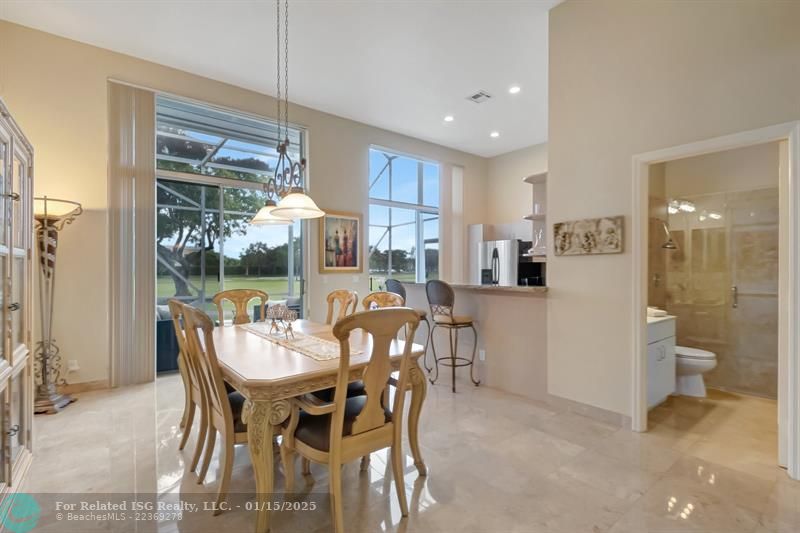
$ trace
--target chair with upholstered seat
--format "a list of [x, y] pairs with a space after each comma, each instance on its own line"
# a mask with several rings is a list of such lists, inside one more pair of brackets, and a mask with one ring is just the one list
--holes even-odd
[[214, 325], [211, 319], [202, 311], [188, 305], [182, 305], [182, 311], [186, 336], [187, 352], [194, 361], [204, 392], [205, 405], [208, 415], [209, 429], [206, 442], [202, 467], [198, 475], [198, 483], [202, 483], [208, 470], [215, 445], [217, 432], [220, 434], [223, 448], [222, 469], [214, 514], [221, 513], [221, 503], [226, 497], [231, 477], [234, 459], [234, 445], [247, 443], [247, 428], [241, 418], [245, 399], [239, 392], [227, 392], [217, 358], [213, 336]]
[[[452, 392], [456, 393], [456, 368], [466, 366], [470, 367], [470, 378], [474, 385], [478, 386], [481, 382], [475, 379], [473, 371], [477, 345], [477, 331], [470, 316], [454, 315], [455, 293], [451, 286], [442, 280], [431, 280], [426, 283], [426, 292], [430, 308], [433, 325], [431, 331], [431, 342], [436, 372], [434, 377], [430, 379], [431, 383], [435, 383], [439, 375], [439, 364], [451, 367], [452, 375]], [[474, 337], [472, 355], [470, 359], [458, 356], [458, 335], [459, 331], [466, 328], [472, 329]], [[440, 358], [437, 354], [433, 334], [436, 329], [441, 327], [448, 330], [450, 345], [450, 355]]]
[[259, 299], [259, 309], [260, 313], [256, 315], [256, 320], [264, 321], [266, 316], [265, 310], [269, 297], [267, 293], [263, 291], [255, 289], [231, 289], [216, 293], [213, 297], [212, 301], [216, 305], [218, 312], [218, 320], [219, 326], [224, 326], [224, 315], [223, 302], [227, 300], [234, 304], [234, 308], [233, 325], [247, 324], [251, 322], [251, 318], [248, 312], [247, 307], [250, 301], [257, 298]]
[[[350, 315], [356, 311], [358, 303], [358, 292], [345, 289], [337, 289], [328, 294], [327, 299], [328, 306], [327, 313], [326, 324], [331, 325], [345, 317]], [[349, 396], [355, 396], [363, 394], [363, 384], [360, 380], [349, 383]], [[331, 401], [333, 398], [333, 393], [334, 389], [330, 388], [314, 392], [313, 394], [323, 401]], [[338, 305], [338, 313], [335, 313], [335, 306]], [[334, 315], [336, 315], [336, 319], [334, 322]]]
[[[342, 511], [341, 465], [377, 450], [390, 447], [393, 475], [402, 515], [407, 516], [408, 512], [403, 474], [402, 437], [402, 422], [405, 394], [396, 394], [390, 410], [387, 388], [393, 370], [390, 358], [391, 352], [399, 350], [398, 331], [408, 326], [412, 339], [419, 322], [419, 314], [411, 308], [399, 307], [360, 312], [342, 319], [332, 328], [340, 346], [339, 369], [333, 402], [326, 403], [311, 395], [291, 399], [291, 416], [282, 431], [281, 455], [286, 479], [286, 491], [292, 491], [294, 482], [294, 454], [316, 463], [327, 464], [329, 468], [329, 488], [335, 533], [345, 532]], [[362, 377], [366, 393], [362, 396], [348, 397], [347, 389], [350, 372], [350, 333], [356, 329], [361, 329], [372, 336], [372, 351]], [[409, 382], [410, 355], [413, 343], [407, 342], [404, 346], [396, 384], [399, 391], [405, 391]]]
[[183, 434], [179, 443], [179, 450], [183, 450], [190, 434], [197, 408], [200, 408], [200, 418], [198, 426], [198, 435], [194, 453], [190, 466], [190, 471], [194, 472], [200, 459], [208, 427], [207, 412], [205, 408], [204, 392], [194, 360], [188, 352], [184, 328], [183, 315], [183, 305], [179, 300], [171, 299], [168, 304], [178, 345], [178, 367], [183, 382], [185, 394], [185, 406], [181, 424]]
[[[327, 314], [325, 324], [332, 325], [337, 321], [355, 312], [358, 304], [358, 295], [356, 291], [344, 289], [340, 289], [330, 292], [327, 296]], [[338, 304], [338, 312], [334, 313], [336, 304]], [[334, 314], [336, 315], [334, 321]]]
[[[427, 325], [427, 330], [424, 344], [425, 348], [422, 360], [426, 371], [430, 372], [433, 369], [427, 365], [427, 354], [431, 331], [431, 325], [427, 315], [427, 311], [420, 309], [417, 310], [420, 315], [420, 320]], [[386, 291], [400, 295], [403, 300], [403, 305], [406, 305], [407, 297], [406, 290], [403, 284], [398, 280], [390, 278], [385, 281]]]

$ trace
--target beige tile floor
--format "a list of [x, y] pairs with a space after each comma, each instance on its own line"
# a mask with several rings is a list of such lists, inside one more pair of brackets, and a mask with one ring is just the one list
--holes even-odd
[[[776, 465], [776, 402], [712, 391], [708, 400], [674, 398], [650, 413], [651, 432], [638, 434], [487, 388], [461, 387], [456, 396], [443, 384], [431, 387], [423, 412], [421, 441], [429, 475], [422, 479], [407, 456], [405, 483], [411, 509], [409, 518], [401, 520], [385, 451], [373, 454], [369, 471], [360, 473], [357, 463], [344, 468], [344, 506], [347, 531], [592, 533], [609, 532], [800, 532], [800, 483], [791, 481]], [[194, 444], [194, 435], [183, 453], [177, 450], [183, 391], [178, 376], [160, 377], [156, 383], [113, 391], [84, 394], [79, 401], [57, 416], [37, 417], [35, 459], [25, 491], [213, 494], [217, 485], [217, 471], [212, 467], [204, 486], [196, 484], [194, 475], [185, 472]], [[312, 466], [313, 481], [297, 476], [301, 491], [297, 500], [319, 502], [315, 512], [279, 513], [274, 517], [272, 532], [328, 531], [330, 527], [325, 466]], [[210, 512], [199, 513], [180, 523], [160, 523], [152, 531], [252, 531], [253, 513], [243, 510], [232, 510], [214, 518]], [[238, 447], [231, 491], [250, 496], [255, 485], [246, 447]], [[55, 523], [44, 531], [66, 531]], [[281, 491], [282, 475], [278, 472], [276, 484]]]

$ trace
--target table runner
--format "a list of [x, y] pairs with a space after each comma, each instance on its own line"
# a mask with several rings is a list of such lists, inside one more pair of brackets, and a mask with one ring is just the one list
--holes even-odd
[[[298, 332], [294, 332], [294, 338], [290, 337], [287, 339], [283, 331], [270, 333], [271, 324], [263, 322], [241, 325], [240, 326], [249, 332], [258, 336], [266, 339], [274, 343], [318, 361], [325, 361], [340, 358], [340, 346], [338, 342], [313, 336]], [[351, 348], [351, 355], [357, 355], [362, 353], [362, 350]]]

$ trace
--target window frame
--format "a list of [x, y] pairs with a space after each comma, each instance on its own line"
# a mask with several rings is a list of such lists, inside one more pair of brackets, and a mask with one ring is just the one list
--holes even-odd
[[[389, 208], [389, 219], [388, 226], [376, 225], [371, 222], [368, 209], [367, 224], [367, 238], [369, 251], [366, 263], [369, 271], [369, 261], [373, 250], [369, 241], [369, 228], [374, 227], [386, 228], [389, 238], [388, 244], [389, 256], [391, 258], [391, 229], [401, 225], [393, 226], [391, 222], [391, 208], [398, 208], [413, 211], [415, 227], [415, 283], [426, 283], [426, 263], [424, 225], [426, 218], [434, 215], [437, 220], [437, 236], [436, 243], [441, 246], [441, 206], [442, 188], [441, 163], [431, 159], [399, 151], [373, 144], [369, 146], [368, 155], [375, 151], [394, 156], [414, 160], [417, 164], [417, 191], [418, 203], [412, 203], [391, 199], [392, 193], [391, 174], [388, 189], [390, 199], [372, 198], [371, 193], [372, 187], [377, 184], [379, 175], [374, 178], [368, 172], [368, 206], [376, 205]], [[424, 164], [435, 165], [438, 171], [438, 180], [439, 194], [436, 206], [424, 205]], [[437, 273], [441, 268], [441, 256], [439, 255]], [[387, 271], [387, 276], [391, 278], [392, 272]], [[379, 243], [384, 239], [380, 238]]]
[[[219, 215], [224, 221], [224, 188], [238, 188], [250, 190], [263, 191], [268, 178], [266, 174], [251, 172], [255, 175], [265, 179], [251, 181], [199, 173], [162, 169], [158, 168], [159, 153], [155, 152], [155, 185], [162, 179], [220, 188], [220, 198]], [[291, 224], [288, 229], [289, 241], [287, 272], [287, 297], [300, 297], [304, 314], [309, 311], [308, 292], [309, 266], [310, 259], [309, 246], [310, 228], [308, 220], [300, 220], [300, 275], [299, 294], [297, 293], [293, 279], [295, 267], [294, 255], [292, 251], [295, 233]], [[154, 122], [154, 138], [158, 138], [158, 107], [161, 100], [171, 101], [206, 108], [214, 112], [234, 115], [273, 126], [279, 123], [273, 118], [238, 109], [178, 95], [167, 92], [160, 91], [155, 93], [154, 111], [156, 116]], [[290, 130], [297, 134], [297, 141], [299, 158], [307, 160], [304, 178], [304, 187], [308, 188], [312, 180], [308, 155], [309, 151], [310, 133], [306, 126], [291, 122], [287, 125]], [[220, 239], [220, 274], [219, 291], [224, 290], [224, 239]], [[255, 139], [236, 139], [245, 142], [255, 143]], [[158, 214], [158, 207], [154, 200], [154, 214]]]
[[[194, 185], [220, 188], [219, 205], [208, 209], [212, 212], [216, 211], [220, 219], [220, 227], [223, 227], [226, 214], [237, 216], [245, 213], [224, 209], [224, 188], [238, 188], [263, 192], [263, 184], [228, 178], [174, 171], [168, 171], [156, 170], [156, 187], [161, 186], [158, 181], [165, 180], [182, 182]], [[287, 298], [299, 296], [304, 300], [306, 293], [305, 289], [307, 261], [306, 247], [307, 227], [306, 221], [301, 221], [300, 239], [301, 255], [301, 267], [300, 294], [295, 294], [295, 284], [293, 279], [294, 263], [294, 224], [288, 225], [287, 278]], [[221, 236], [219, 244], [219, 291], [225, 290], [225, 269], [224, 265], [225, 257], [225, 237]], [[174, 207], [156, 204], [156, 214], [160, 207]], [[196, 179], [200, 176], [204, 179]], [[302, 308], [305, 309], [305, 301]]]

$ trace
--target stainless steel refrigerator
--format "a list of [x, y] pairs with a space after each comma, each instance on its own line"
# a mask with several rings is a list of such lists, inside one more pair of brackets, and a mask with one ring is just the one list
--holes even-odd
[[477, 244], [477, 279], [472, 280], [473, 284], [487, 285], [514, 286], [518, 284], [519, 240], [499, 240], [497, 241], [484, 241]]

